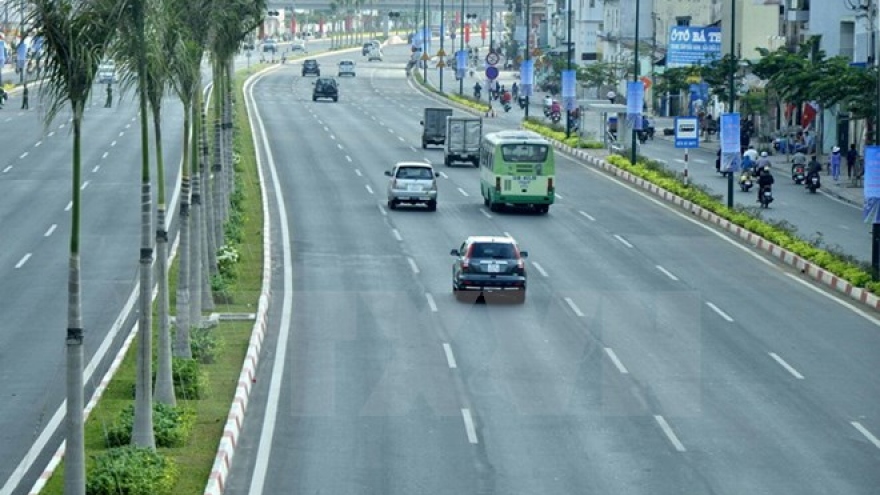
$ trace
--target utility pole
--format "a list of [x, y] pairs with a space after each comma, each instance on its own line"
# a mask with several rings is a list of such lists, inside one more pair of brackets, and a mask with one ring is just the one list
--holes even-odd
[[[567, 70], [571, 72], [572, 68], [573, 45], [572, 38], [572, 17], [573, 9], [572, 0], [568, 0], [567, 25]], [[571, 133], [571, 111], [567, 107], [565, 110], [566, 114], [566, 138], [569, 138]], [[638, 23], [636, 23], [636, 33], [638, 33]], [[637, 10], [639, 1], [637, 0]]]
[[[525, 13], [526, 21], [525, 23], [526, 27], [526, 44], [524, 54], [524, 61], [530, 61], [531, 50], [530, 46], [531, 42], [531, 14], [530, 10], [531, 0], [525, 0], [526, 4], [526, 9]], [[525, 100], [524, 117], [526, 120], [529, 116], [530, 98], [528, 94], [524, 95]], [[523, 82], [521, 77], [520, 84], [520, 91], [522, 91]], [[519, 75], [522, 75], [521, 70]]]
[[[465, 24], [466, 15], [465, 12], [465, 1], [461, 0], [460, 25], [460, 31], [459, 35], [460, 41], [459, 45], [460, 49], [460, 54], [464, 52]], [[461, 69], [461, 72], [459, 80], [459, 94], [463, 96], [463, 92], [465, 75], [467, 72], [467, 65], [465, 68]]]
[[[640, 68], [639, 59], [639, 35], [640, 0], [636, 0], [635, 19], [634, 55], [634, 69], [633, 82], [638, 81]], [[634, 122], [632, 127], [631, 144], [631, 163], [636, 165], [637, 159], [637, 134], [636, 127], [638, 124]]]
[[494, 53], [494, 0], [490, 0], [489, 15], [489, 29], [490, 49], [490, 53]]
[[[440, 48], [440, 53], [444, 53], [445, 24], [445, 7], [444, 0], [440, 0], [440, 22], [439, 26]], [[443, 57], [439, 57], [439, 89], [442, 94], [443, 92], [443, 85], [445, 65], [444, 58], [445, 60], [445, 54]]]
[[[731, 36], [730, 51], [731, 63], [732, 65], [729, 76], [729, 108], [728, 113], [733, 113], [735, 105], [735, 72], [738, 65], [736, 54], [736, 4], [737, 0], [731, 0], [731, 15], [730, 30]], [[731, 165], [728, 175], [728, 196], [727, 207], [731, 209], [734, 207], [734, 172]]]
[[[427, 11], [428, 7], [427, 0], [423, 0], [423, 44], [422, 57], [427, 56], [428, 46], [429, 37], [431, 36], [431, 31], [428, 25], [428, 18]], [[422, 60], [423, 64], [423, 81], [427, 84], [427, 74], [428, 60]]]

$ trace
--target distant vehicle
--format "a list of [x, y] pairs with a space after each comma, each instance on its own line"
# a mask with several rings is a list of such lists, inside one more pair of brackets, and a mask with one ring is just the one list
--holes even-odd
[[362, 55], [367, 56], [372, 49], [381, 49], [381, 43], [377, 40], [371, 40], [371, 41], [364, 43], [362, 47]]
[[376, 47], [373, 47], [370, 51], [368, 55], [368, 61], [382, 61], [383, 57], [383, 55], [380, 48]]
[[116, 82], [117, 78], [115, 61], [109, 60], [99, 64], [96, 79], [99, 84], [111, 84]]
[[517, 303], [525, 302], [527, 284], [527, 274], [524, 260], [529, 254], [525, 251], [521, 251], [513, 238], [505, 236], [470, 236], [456, 249], [451, 250], [450, 254], [456, 257], [452, 267], [452, 289], [456, 299], [461, 299], [466, 292], [479, 296], [494, 292], [514, 294]]
[[330, 99], [337, 103], [339, 97], [338, 92], [338, 85], [336, 80], [331, 77], [320, 77], [312, 84], [314, 84], [312, 100], [316, 102], [319, 98]]
[[356, 77], [355, 63], [351, 60], [341, 60], [338, 65], [338, 77], [347, 76]]
[[303, 52], [303, 53], [307, 52], [306, 44], [305, 41], [296, 39], [298, 40], [293, 40], [291, 43], [291, 51], [294, 52]]
[[263, 41], [262, 47], [262, 52], [271, 52], [273, 53], [277, 51], [277, 42], [272, 38], [268, 38]]
[[479, 166], [479, 154], [482, 135], [482, 119], [478, 117], [450, 117], [446, 118], [447, 129], [444, 150], [444, 164], [449, 167], [455, 162], [470, 162], [475, 167]]
[[435, 211], [437, 204], [437, 187], [436, 178], [438, 174], [434, 172], [432, 165], [424, 162], [399, 162], [390, 170], [386, 171], [385, 175], [391, 177], [387, 190], [387, 204], [390, 210], [396, 209], [399, 203], [416, 204], [426, 204], [428, 211]]
[[446, 108], [425, 108], [423, 120], [421, 122], [423, 129], [421, 143], [424, 150], [428, 144], [434, 144], [445, 145], [447, 126], [446, 119], [452, 115], [452, 109]]
[[548, 212], [555, 199], [555, 160], [551, 143], [535, 132], [520, 130], [506, 130], [483, 135], [480, 153], [480, 183], [485, 205], [492, 211], [496, 211], [503, 205], [525, 206], [530, 207], [543, 214]]
[[320, 67], [318, 61], [315, 59], [307, 59], [303, 62], [302, 71], [302, 76], [304, 77], [309, 74], [313, 74], [320, 77]]

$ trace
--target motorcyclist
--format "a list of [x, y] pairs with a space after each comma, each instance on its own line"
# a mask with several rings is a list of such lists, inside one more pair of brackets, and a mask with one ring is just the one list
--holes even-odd
[[[819, 180], [822, 166], [815, 155], [812, 155], [809, 163], [806, 168], [805, 187], [809, 188], [811, 184], [811, 177], [815, 176]], [[821, 183], [817, 179], [817, 187]]]
[[561, 106], [559, 102], [555, 100], [553, 100], [553, 101], [550, 108], [550, 114], [551, 118], [557, 117], [561, 116]]
[[805, 154], [801, 151], [797, 151], [792, 157], [792, 161], [791, 170], [792, 177], [794, 177], [796, 168], [800, 167], [806, 171], [807, 159]]
[[513, 97], [517, 97], [519, 93], [519, 87], [517, 83], [515, 81], [512, 85], [511, 90]]
[[474, 86], [474, 97], [478, 99], [480, 98], [481, 94], [482, 87], [479, 82], [476, 82]]
[[760, 203], [765, 188], [771, 188], [775, 181], [773, 176], [771, 172], [769, 163], [761, 169], [760, 175], [758, 179], [758, 202]]
[[750, 159], [751, 163], [755, 164], [758, 160], [759, 156], [758, 152], [755, 149], [753, 145], [750, 145], [747, 150], [743, 153], [744, 158], [747, 157]]
[[509, 110], [512, 100], [512, 96], [509, 90], [504, 90], [500, 98], [502, 104], [505, 109], [505, 110]]
[[756, 163], [756, 171], [759, 175], [765, 169], [769, 169], [771, 164], [768, 153], [766, 151], [762, 151]]
[[545, 116], [549, 116], [553, 102], [552, 98], [549, 94], [544, 97], [543, 103], [543, 107], [545, 115]]

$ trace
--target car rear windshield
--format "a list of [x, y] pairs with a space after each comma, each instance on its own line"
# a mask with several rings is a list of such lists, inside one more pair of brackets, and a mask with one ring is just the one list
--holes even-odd
[[422, 167], [402, 167], [398, 169], [396, 177], [404, 179], [433, 179], [433, 175], [430, 169]]
[[471, 246], [470, 257], [475, 258], [511, 259], [516, 258], [516, 251], [513, 245], [508, 243], [476, 243]]
[[535, 144], [505, 144], [501, 146], [502, 157], [505, 162], [544, 162], [547, 158], [549, 145]]
[[320, 80], [316, 82], [316, 86], [319, 90], [332, 89], [335, 87], [335, 81], [331, 80]]

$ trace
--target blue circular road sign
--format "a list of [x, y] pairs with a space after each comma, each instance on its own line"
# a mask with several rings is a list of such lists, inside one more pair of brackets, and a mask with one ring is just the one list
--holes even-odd
[[499, 74], [499, 70], [495, 66], [491, 66], [487, 68], [486, 69], [485, 73], [488, 79], [493, 80], [497, 78]]

